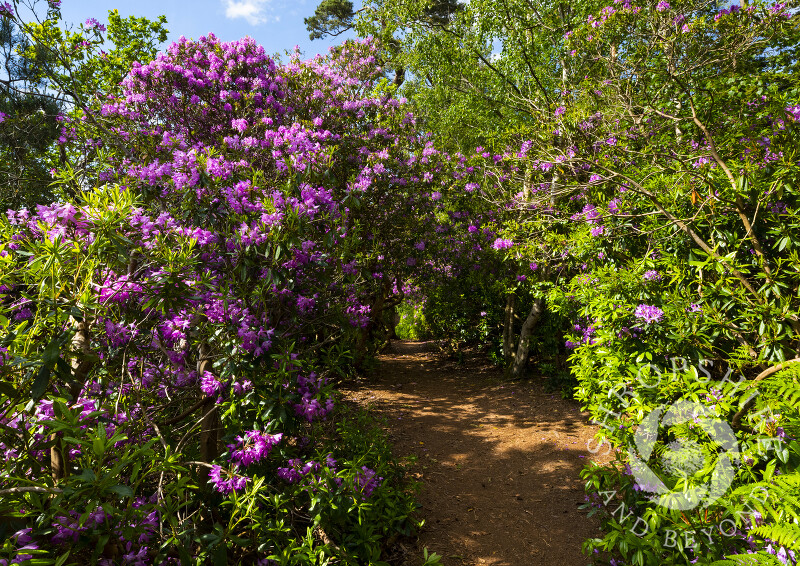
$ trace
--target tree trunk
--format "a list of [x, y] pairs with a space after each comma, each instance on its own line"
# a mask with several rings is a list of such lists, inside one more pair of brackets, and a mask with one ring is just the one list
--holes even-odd
[[533, 306], [522, 327], [516, 353], [514, 357], [513, 362], [508, 371], [509, 378], [518, 378], [522, 377], [528, 359], [530, 344], [530, 339], [534, 328], [541, 316], [544, 310], [544, 299], [538, 297], [534, 302]]
[[81, 391], [85, 385], [89, 373], [95, 363], [91, 356], [92, 352], [90, 346], [90, 325], [85, 319], [77, 324], [77, 331], [72, 340], [72, 347], [83, 356], [83, 360], [78, 357], [72, 361], [73, 375], [74, 380], [70, 388], [70, 392], [73, 402], [77, 400]]
[[510, 363], [513, 353], [513, 337], [514, 311], [516, 296], [512, 293], [506, 294], [506, 304], [504, 314], [504, 318], [503, 339], [502, 350], [504, 362], [506, 364]]
[[393, 306], [388, 309], [387, 322], [387, 340], [397, 339], [396, 328], [398, 315], [397, 314], [397, 306]]
[[387, 292], [386, 286], [383, 282], [372, 306], [369, 319], [366, 325], [362, 330], [357, 344], [356, 353], [355, 365], [359, 370], [363, 369], [363, 363], [366, 358], [367, 348], [369, 343], [369, 339], [376, 324], [380, 324], [383, 316], [384, 304]]
[[[73, 402], [77, 401], [81, 391], [85, 385], [88, 375], [94, 364], [91, 357], [90, 338], [90, 325], [85, 319], [77, 323], [77, 330], [72, 340], [72, 348], [80, 353], [72, 361], [73, 382], [69, 384], [69, 391]], [[53, 432], [51, 439], [54, 443], [50, 449], [50, 465], [52, 477], [55, 482], [65, 478], [70, 474], [69, 454], [60, 436]]]
[[68, 452], [64, 450], [63, 444], [61, 439], [57, 433], [52, 433], [50, 438], [54, 443], [50, 450], [50, 463], [52, 478], [55, 484], [62, 479], [66, 478], [68, 465]]

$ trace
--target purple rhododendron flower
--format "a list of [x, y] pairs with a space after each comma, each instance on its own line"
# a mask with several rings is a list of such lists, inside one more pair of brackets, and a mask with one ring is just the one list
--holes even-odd
[[297, 301], [297, 305], [298, 309], [301, 313], [306, 314], [314, 309], [315, 303], [315, 298], [311, 297], [303, 297], [302, 295], [298, 295]]
[[[287, 461], [288, 467], [281, 467], [277, 469], [277, 476], [289, 483], [296, 483], [298, 482], [310, 473], [321, 469], [321, 465], [313, 460], [311, 460], [303, 464], [302, 460], [295, 458]], [[335, 462], [329, 454], [330, 461], [331, 459], [335, 466]], [[326, 457], [326, 462], [329, 460]]]
[[258, 462], [267, 457], [272, 447], [280, 442], [283, 435], [280, 433], [274, 435], [264, 434], [257, 430], [247, 431], [243, 436], [237, 437], [238, 447], [232, 450], [231, 455], [231, 460], [235, 463], [245, 466]]
[[598, 224], [601, 219], [601, 215], [594, 204], [588, 204], [583, 207], [582, 213], [573, 216], [578, 218], [582, 215], [588, 224]]
[[201, 383], [200, 387], [203, 392], [209, 397], [214, 395], [222, 390], [224, 386], [211, 372], [204, 372], [204, 373], [201, 379]]
[[664, 312], [659, 308], [655, 306], [643, 304], [640, 304], [635, 310], [634, 315], [648, 324], [659, 322], [663, 318]]
[[383, 478], [381, 477], [376, 477], [376, 472], [364, 465], [356, 475], [355, 480], [355, 488], [357, 492], [361, 492], [363, 499], [368, 499], [372, 494], [375, 488], [381, 485]]
[[[230, 471], [225, 471], [218, 465], [213, 465], [209, 473], [210, 482], [214, 484], [216, 490], [225, 495], [235, 491], [239, 491], [244, 489], [249, 478], [245, 476], [242, 476]], [[222, 478], [225, 474], [225, 479]]]
[[644, 273], [643, 278], [644, 280], [649, 281], [659, 281], [661, 280], [661, 276], [657, 271], [653, 270], [649, 270]]
[[85, 21], [85, 27], [88, 29], [95, 29], [99, 31], [106, 31], [106, 27], [102, 24], [100, 24], [98, 20], [94, 18], [90, 18]]
[[506, 249], [513, 247], [513, 242], [508, 239], [497, 238], [494, 242], [492, 246], [495, 250]]
[[235, 381], [232, 385], [233, 392], [237, 395], [241, 395], [252, 390], [254, 386], [250, 380], [245, 380], [242, 382]]

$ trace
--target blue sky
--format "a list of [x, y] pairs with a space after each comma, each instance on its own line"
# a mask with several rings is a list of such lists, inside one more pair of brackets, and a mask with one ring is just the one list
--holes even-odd
[[269, 54], [279, 53], [298, 45], [308, 58], [318, 53], [326, 53], [329, 47], [344, 40], [343, 36], [332, 39], [310, 41], [302, 19], [313, 14], [319, 0], [115, 0], [62, 0], [61, 9], [65, 23], [79, 24], [92, 16], [102, 23], [106, 23], [109, 10], [117, 9], [123, 17], [132, 15], [154, 19], [163, 14], [167, 17], [170, 42], [182, 36], [197, 38], [212, 32], [223, 41], [232, 41], [248, 35], [262, 45]]

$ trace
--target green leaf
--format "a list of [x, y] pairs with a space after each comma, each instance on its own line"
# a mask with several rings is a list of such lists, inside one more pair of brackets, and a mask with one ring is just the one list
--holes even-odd
[[10, 384], [0, 380], [0, 395], [10, 398], [16, 397], [17, 393], [16, 389]]
[[98, 538], [93, 555], [93, 562], [98, 558], [103, 551], [110, 538], [110, 534], [104, 534]]
[[768, 481], [773, 477], [774, 473], [776, 467], [777, 461], [773, 459], [767, 465], [764, 472], [763, 477], [764, 481]]
[[45, 365], [40, 368], [34, 381], [31, 392], [33, 399], [38, 400], [43, 396], [48, 386], [51, 373], [51, 368]]
[[96, 437], [93, 440], [93, 450], [95, 454], [98, 458], [102, 457], [105, 450], [105, 444], [102, 438]]
[[42, 359], [45, 365], [52, 367], [56, 362], [59, 356], [60, 352], [60, 345], [59, 340], [60, 336], [58, 336], [53, 338], [43, 351], [42, 355]]
[[63, 359], [60, 356], [56, 361], [56, 370], [57, 376], [67, 381], [71, 380], [72, 374], [72, 367]]
[[133, 497], [134, 494], [132, 489], [128, 486], [124, 485], [116, 485], [108, 488], [108, 490], [119, 495], [123, 497]]
[[81, 473], [76, 476], [88, 482], [92, 482], [96, 481], [97, 477], [93, 470], [86, 468], [82, 469]]

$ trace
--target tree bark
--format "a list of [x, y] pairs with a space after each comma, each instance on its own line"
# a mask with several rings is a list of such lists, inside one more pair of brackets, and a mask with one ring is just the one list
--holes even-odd
[[362, 370], [366, 355], [370, 337], [376, 325], [381, 324], [387, 292], [387, 285], [382, 283], [370, 311], [370, 316], [365, 327], [361, 329], [356, 350], [356, 354], [355, 365], [357, 369]]
[[50, 450], [50, 463], [52, 478], [55, 484], [62, 479], [66, 478], [68, 465], [68, 452], [65, 452], [61, 438], [56, 433], [52, 433], [50, 437], [54, 443]]
[[73, 401], [76, 401], [81, 391], [85, 385], [88, 375], [95, 363], [91, 356], [92, 352], [90, 346], [90, 325], [85, 319], [77, 324], [77, 331], [72, 340], [72, 347], [86, 357], [82, 359], [77, 358], [73, 360], [72, 364], [74, 380], [70, 388], [70, 393], [73, 397]]
[[504, 314], [504, 319], [503, 338], [502, 351], [505, 364], [510, 363], [513, 353], [513, 337], [514, 311], [516, 299], [515, 295], [512, 293], [506, 294], [506, 304]]
[[545, 304], [543, 298], [537, 298], [534, 302], [533, 306], [522, 327], [516, 353], [508, 373], [510, 378], [517, 378], [522, 377], [528, 358], [530, 346], [530, 340], [533, 330], [543, 313]]
[[[90, 325], [85, 319], [77, 323], [77, 330], [72, 340], [72, 348], [80, 353], [72, 362], [72, 383], [70, 383], [69, 391], [73, 402], [77, 400], [91, 370], [95, 362], [91, 359], [90, 334]], [[50, 449], [50, 465], [52, 477], [55, 482], [67, 477], [70, 472], [69, 455], [60, 436], [54, 432], [51, 436], [53, 443]], [[80, 355], [85, 355], [84, 359], [80, 359]]]
[[387, 319], [387, 340], [397, 339], [396, 327], [397, 323], [397, 306], [393, 306], [388, 309]]
[[533, 168], [533, 164], [529, 161], [525, 167], [525, 171], [523, 185], [523, 198], [526, 203], [530, 200], [532, 189]]

